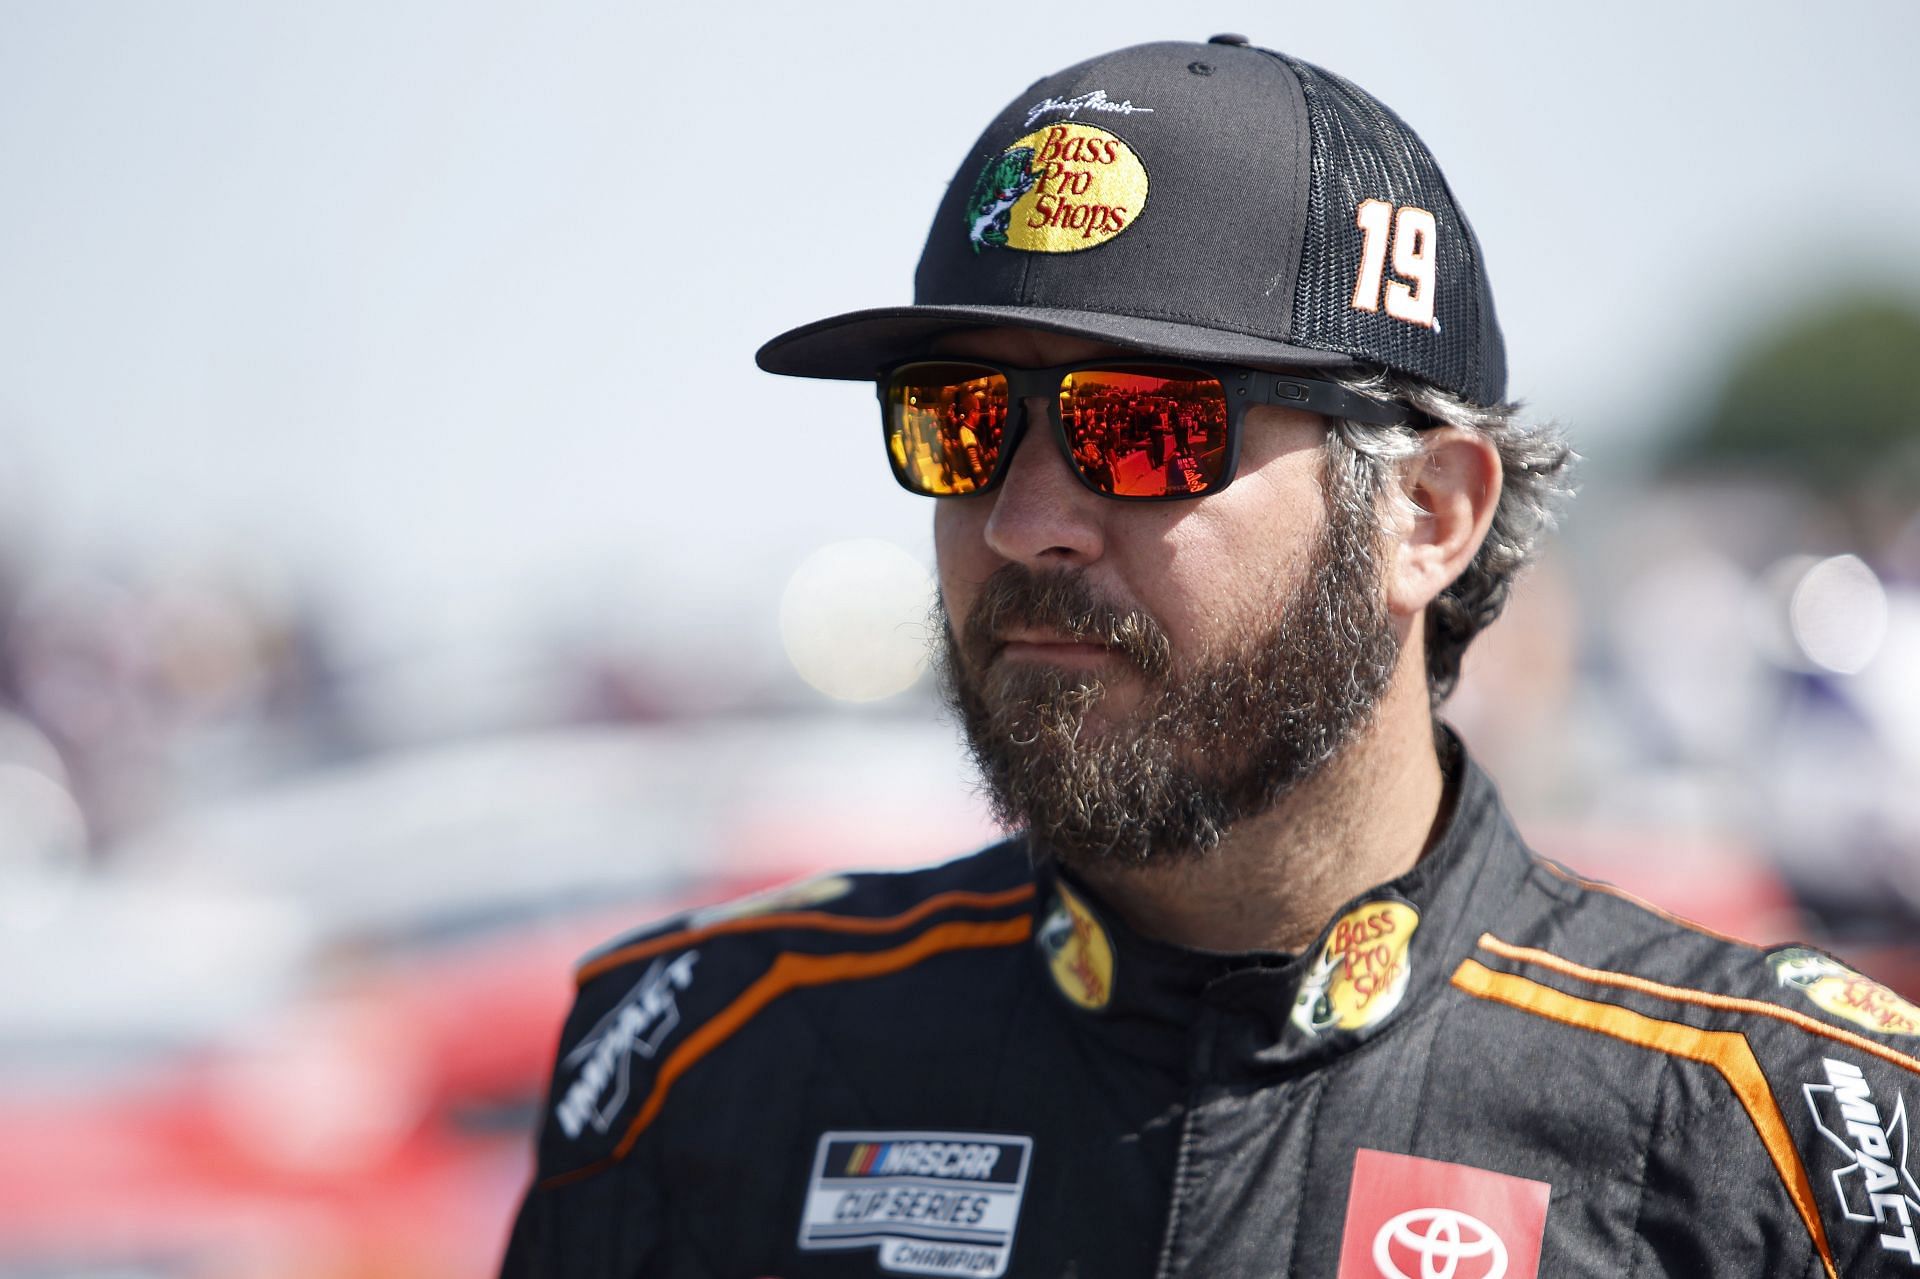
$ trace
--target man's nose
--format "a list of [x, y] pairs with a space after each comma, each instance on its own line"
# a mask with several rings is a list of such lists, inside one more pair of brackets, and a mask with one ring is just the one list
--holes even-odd
[[1098, 559], [1104, 550], [1104, 519], [1109, 502], [1083, 485], [1062, 454], [1048, 416], [1048, 400], [1039, 396], [1022, 401], [1027, 426], [993, 497], [995, 504], [983, 530], [988, 547], [1003, 558], [1037, 568], [1081, 567]]

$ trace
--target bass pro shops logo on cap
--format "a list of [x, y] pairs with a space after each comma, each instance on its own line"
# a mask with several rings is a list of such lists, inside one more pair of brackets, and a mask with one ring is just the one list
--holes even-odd
[[1017, 139], [982, 168], [965, 209], [967, 232], [975, 254], [987, 248], [1010, 248], [1035, 252], [1062, 253], [1094, 247], [1119, 235], [1138, 218], [1148, 199], [1148, 177], [1142, 161], [1125, 141], [1105, 129], [1073, 120], [1044, 126]]

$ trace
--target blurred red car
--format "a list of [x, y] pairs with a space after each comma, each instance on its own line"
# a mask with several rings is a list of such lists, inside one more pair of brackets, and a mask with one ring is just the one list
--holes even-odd
[[[640, 923], [762, 890], [824, 865], [918, 862], [988, 837], [984, 814], [959, 786], [950, 735], [792, 722], [701, 726], [694, 731], [598, 730], [477, 744], [362, 769], [209, 818], [125, 853], [118, 878], [92, 887], [31, 955], [46, 971], [39, 1018], [17, 1006], [0, 1031], [0, 1273], [36, 1276], [326, 1277], [484, 1275], [498, 1263], [515, 1205], [531, 1173], [532, 1139], [579, 956]], [[148, 948], [121, 954], [132, 920], [146, 929]]]

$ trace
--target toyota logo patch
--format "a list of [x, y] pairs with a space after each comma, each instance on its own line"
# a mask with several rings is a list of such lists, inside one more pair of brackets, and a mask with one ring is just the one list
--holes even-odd
[[[1371, 1256], [1384, 1279], [1505, 1279], [1509, 1259], [1504, 1242], [1488, 1225], [1472, 1215], [1452, 1208], [1412, 1208], [1389, 1219], [1375, 1235]], [[1398, 1259], [1409, 1254], [1417, 1258], [1417, 1273], [1402, 1269]]]
[[1547, 1183], [1466, 1165], [1362, 1148], [1356, 1151], [1342, 1239], [1338, 1279], [1537, 1279], [1551, 1190]]

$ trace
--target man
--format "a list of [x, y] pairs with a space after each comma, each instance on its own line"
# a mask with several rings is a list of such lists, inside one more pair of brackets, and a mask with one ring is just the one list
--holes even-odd
[[[1552, 1274], [1822, 1275], [1920, 1273], [1907, 1100], [1920, 1100], [1920, 1010], [1809, 949], [1765, 953], [1697, 931], [1532, 858], [1460, 743], [1433, 719], [1472, 636], [1495, 617], [1565, 481], [1566, 447], [1506, 404], [1503, 347], [1479, 247], [1424, 145], [1365, 92], [1299, 60], [1219, 37], [1121, 50], [1044, 79], [1009, 105], [966, 157], [932, 225], [912, 305], [831, 318], [775, 338], [758, 357], [773, 372], [877, 381], [896, 479], [934, 498], [946, 685], [992, 798], [1018, 836], [986, 852], [919, 873], [827, 877], [777, 897], [669, 921], [589, 958], [556, 1069], [536, 1176], [508, 1251], [508, 1274], [735, 1276], [879, 1275], [1524, 1277]], [[1134, 401], [1224, 424], [1226, 444], [1174, 475], [1068, 406]], [[911, 407], [963, 394], [1008, 407], [1005, 434], [969, 468], [908, 467], [900, 460], [946, 447]]]

